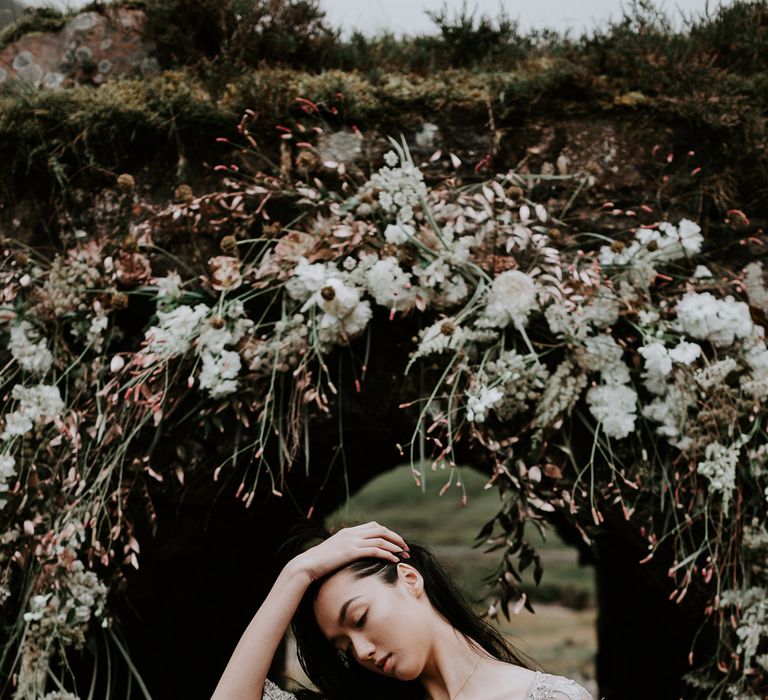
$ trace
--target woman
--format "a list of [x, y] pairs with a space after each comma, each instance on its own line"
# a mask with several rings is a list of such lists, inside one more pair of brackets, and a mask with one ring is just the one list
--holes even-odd
[[408, 545], [397, 533], [374, 522], [343, 529], [291, 560], [285, 567], [240, 640], [211, 700], [296, 700], [296, 696], [278, 689], [266, 676], [276, 650], [292, 618], [300, 663], [321, 694], [301, 693], [302, 697], [319, 697], [331, 700], [540, 700], [592, 700], [588, 692], [571, 680], [538, 672], [524, 656], [512, 648], [494, 628], [474, 614], [433, 557], [422, 547]]

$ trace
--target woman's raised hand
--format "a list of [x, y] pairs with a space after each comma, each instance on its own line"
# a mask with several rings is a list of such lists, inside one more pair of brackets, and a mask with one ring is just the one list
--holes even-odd
[[291, 561], [292, 565], [309, 576], [310, 581], [314, 581], [331, 572], [355, 560], [370, 557], [377, 557], [396, 562], [401, 561], [397, 554], [407, 557], [408, 546], [400, 535], [375, 522], [370, 522], [358, 526], [343, 528], [319, 544], [298, 555]]

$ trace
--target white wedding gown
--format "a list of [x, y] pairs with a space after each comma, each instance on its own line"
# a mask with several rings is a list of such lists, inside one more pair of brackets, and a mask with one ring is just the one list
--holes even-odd
[[[543, 673], [536, 671], [534, 682], [527, 692], [526, 700], [592, 700], [592, 696], [581, 686], [575, 682], [566, 678]], [[296, 700], [294, 695], [281, 689], [267, 678], [262, 700]]]

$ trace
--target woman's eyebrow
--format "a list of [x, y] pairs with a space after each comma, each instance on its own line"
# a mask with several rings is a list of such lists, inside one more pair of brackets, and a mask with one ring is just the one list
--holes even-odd
[[341, 608], [339, 616], [338, 621], [339, 626], [343, 626], [345, 623], [345, 618], [348, 606], [355, 600], [361, 596], [355, 596], [344, 603]]

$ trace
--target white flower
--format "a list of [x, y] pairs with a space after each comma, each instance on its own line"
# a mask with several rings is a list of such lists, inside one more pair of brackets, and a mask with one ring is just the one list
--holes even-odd
[[481, 423], [485, 421], [487, 411], [495, 404], [503, 398], [503, 392], [499, 389], [495, 387], [491, 388], [482, 385], [472, 390], [466, 392], [467, 402], [467, 418], [470, 422]]
[[667, 438], [669, 443], [681, 450], [689, 447], [691, 442], [689, 437], [685, 436], [688, 407], [694, 404], [692, 397], [687, 391], [683, 391], [680, 386], [673, 383], [667, 386], [665, 394], [642, 408], [642, 416], [657, 423], [656, 433]]
[[768, 286], [766, 285], [763, 267], [763, 263], [755, 261], [747, 265], [743, 271], [744, 279], [743, 277], [744, 288], [751, 304], [757, 308], [768, 314]]
[[17, 410], [5, 416], [5, 425], [0, 440], [5, 440], [27, 433], [38, 423], [46, 423], [55, 419], [64, 410], [64, 404], [57, 386], [41, 385], [26, 387], [17, 384], [12, 391], [12, 397], [20, 402]]
[[419, 331], [419, 337], [418, 348], [414, 353], [414, 357], [421, 357], [436, 353], [441, 353], [450, 349], [456, 349], [462, 345], [465, 339], [466, 334], [464, 328], [456, 324], [451, 318], [446, 318], [437, 321], [428, 327]]
[[703, 368], [697, 369], [694, 373], [694, 380], [701, 388], [706, 389], [716, 386], [722, 383], [730, 373], [738, 368], [738, 363], [731, 357], [726, 357], [723, 359], [715, 362]]
[[394, 214], [398, 222], [406, 223], [413, 218], [413, 207], [418, 206], [427, 195], [427, 188], [421, 171], [409, 160], [401, 161], [398, 168], [397, 155], [391, 152], [384, 157], [387, 164], [383, 167], [366, 183], [365, 188], [379, 190], [378, 200], [383, 210], [390, 214]]
[[182, 305], [168, 312], [157, 310], [159, 325], [150, 327], [145, 333], [146, 353], [166, 358], [185, 354], [190, 348], [193, 339], [198, 332], [201, 323], [206, 317], [210, 311], [209, 307], [203, 304], [198, 304], [194, 308], [186, 305]]
[[600, 373], [603, 384], [613, 386], [624, 385], [630, 383], [630, 374], [628, 368], [622, 359], [623, 351], [613, 337], [604, 333], [593, 337], [585, 338], [584, 343], [584, 353], [577, 357], [581, 367], [587, 370]]
[[324, 287], [317, 293], [307, 301], [301, 309], [302, 312], [306, 311], [314, 300], [326, 314], [339, 318], [345, 317], [351, 313], [359, 303], [360, 299], [360, 293], [356, 288], [347, 286], [341, 279], [329, 279]]
[[754, 326], [752, 335], [744, 342], [744, 359], [755, 375], [768, 375], [768, 349], [764, 337], [764, 330], [758, 326]]
[[384, 232], [384, 237], [389, 244], [400, 245], [409, 241], [415, 232], [414, 227], [408, 224], [402, 223], [400, 224], [388, 224]]
[[700, 252], [703, 241], [699, 225], [687, 219], [682, 219], [676, 227], [668, 222], [661, 222], [656, 229], [640, 228], [635, 232], [635, 240], [617, 252], [606, 246], [601, 247], [599, 257], [600, 265], [647, 265], [656, 261], [666, 262], [692, 256]]
[[199, 378], [200, 388], [206, 389], [212, 398], [220, 398], [236, 391], [238, 384], [236, 378], [241, 368], [241, 357], [236, 351], [223, 350], [217, 354], [206, 351], [201, 355], [202, 367]]
[[611, 292], [605, 288], [601, 288], [600, 292], [584, 309], [584, 320], [597, 328], [604, 328], [613, 324], [617, 321], [619, 317], [620, 307], [618, 298]]
[[293, 275], [286, 283], [285, 287], [289, 296], [295, 300], [303, 302], [327, 284], [328, 280], [333, 278], [340, 279], [342, 275], [333, 262], [321, 263], [309, 263], [306, 257], [300, 255], [296, 266], [293, 271]]
[[102, 334], [107, 327], [109, 322], [108, 316], [102, 313], [93, 317], [86, 335], [86, 341], [89, 345], [93, 344], [95, 351], [100, 351], [103, 343], [103, 339]]
[[[689, 257], [699, 253], [703, 242], [703, 237], [700, 232], [700, 227], [695, 223], [687, 219], [682, 219], [679, 223], [677, 228], [668, 222], [660, 222], [657, 230], [642, 228], [637, 231], [636, 236], [637, 241], [643, 246], [647, 254], [654, 260], [671, 261], [685, 257]], [[648, 245], [652, 242], [656, 245], [655, 250], [648, 250]]]
[[688, 365], [692, 364], [697, 359], [701, 356], [702, 352], [701, 347], [697, 344], [684, 341], [680, 341], [676, 347], [669, 351], [669, 357], [676, 362], [681, 364]]
[[394, 151], [389, 151], [384, 154], [383, 158], [387, 166], [391, 167], [395, 167], [399, 164], [399, 159], [397, 155]]
[[677, 303], [676, 310], [678, 319], [685, 333], [697, 339], [707, 340], [720, 347], [731, 345], [738, 338], [746, 338], [751, 335], [753, 326], [748, 305], [729, 296], [724, 299], [718, 299], [708, 292], [702, 293], [688, 293]]
[[536, 288], [535, 284], [531, 277], [519, 270], [506, 270], [494, 279], [489, 291], [487, 305], [476, 325], [485, 327], [489, 326], [503, 328], [513, 321], [517, 325], [524, 326], [531, 311], [537, 307]]
[[703, 265], [697, 265], [694, 271], [693, 276], [694, 278], [699, 279], [711, 278], [713, 275], [711, 271], [707, 267]]
[[177, 271], [171, 271], [167, 276], [155, 278], [151, 281], [157, 286], [157, 297], [167, 301], [173, 301], [181, 296], [181, 292], [182, 280]]
[[318, 338], [325, 351], [334, 345], [347, 343], [362, 333], [373, 315], [369, 301], [360, 301], [348, 315], [340, 317], [325, 312], [317, 323]]
[[53, 357], [47, 346], [45, 338], [40, 339], [39, 335], [30, 322], [22, 320], [19, 324], [11, 327], [9, 349], [13, 357], [22, 369], [35, 374], [44, 375], [50, 370], [53, 362]]
[[366, 285], [377, 304], [392, 309], [400, 311], [411, 308], [415, 302], [416, 292], [410, 281], [411, 275], [401, 269], [396, 258], [391, 256], [377, 261], [366, 271], [365, 276]]
[[13, 437], [23, 435], [32, 430], [33, 424], [31, 420], [18, 411], [6, 414], [4, 429], [0, 436], [0, 440], [7, 440]]
[[243, 317], [245, 314], [245, 308], [243, 302], [239, 299], [233, 299], [224, 306], [223, 313], [224, 316], [229, 319], [237, 319]]
[[730, 446], [724, 446], [717, 442], [709, 444], [705, 449], [705, 460], [698, 463], [697, 472], [709, 479], [709, 491], [723, 493], [723, 509], [727, 510], [735, 484], [736, 467], [740, 451], [745, 440], [743, 436]]
[[442, 284], [442, 291], [435, 298], [433, 304], [439, 308], [454, 306], [464, 300], [470, 292], [463, 276], [459, 274], [453, 274], [446, 284]]
[[588, 390], [586, 398], [591, 413], [600, 424], [603, 431], [610, 437], [616, 439], [622, 439], [628, 436], [634, 429], [636, 419], [637, 399], [637, 393], [630, 387], [623, 384], [617, 384], [593, 387]]
[[4, 454], [0, 454], [0, 482], [4, 482], [11, 478], [15, 473], [14, 466], [15, 468], [15, 459], [12, 455]]
[[52, 592], [44, 595], [36, 595], [31, 597], [30, 602], [29, 611], [23, 614], [24, 620], [28, 622], [40, 620], [43, 616], [45, 610], [47, 606], [48, 599], [52, 596]]
[[649, 327], [654, 326], [660, 319], [659, 313], [653, 310], [640, 310], [638, 313], [638, 321], [641, 326], [645, 327]]
[[17, 384], [12, 391], [12, 397], [20, 402], [17, 410], [5, 416], [5, 425], [3, 431], [0, 435], [0, 440], [8, 440], [16, 436], [24, 435], [31, 430], [35, 424], [43, 424], [53, 420], [64, 410], [64, 404], [57, 386], [41, 385], [26, 387]]
[[418, 279], [421, 286], [427, 288], [434, 288], [444, 283], [449, 277], [451, 273], [451, 268], [443, 258], [439, 257], [432, 260], [425, 268], [418, 268], [414, 271]]
[[655, 342], [648, 345], [638, 348], [638, 353], [644, 358], [645, 370], [643, 375], [646, 387], [653, 393], [660, 394], [664, 392], [666, 384], [666, 378], [670, 373], [672, 369], [672, 361], [667, 350], [660, 342]]

